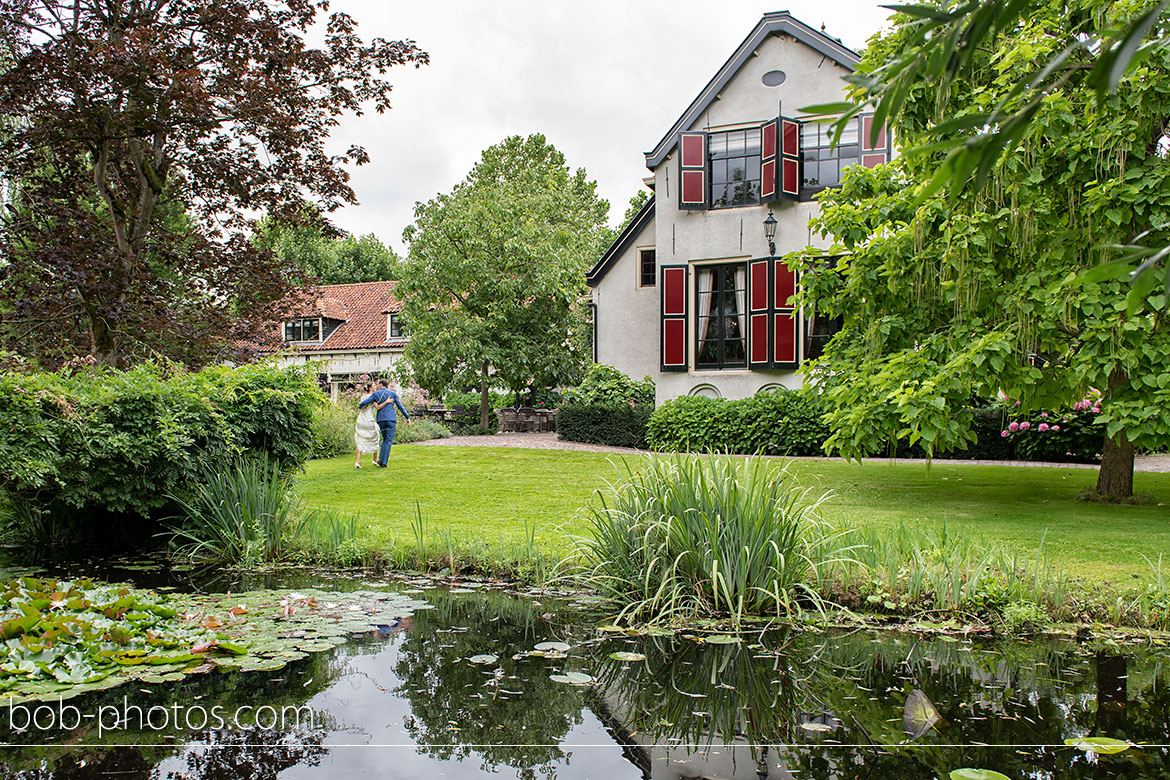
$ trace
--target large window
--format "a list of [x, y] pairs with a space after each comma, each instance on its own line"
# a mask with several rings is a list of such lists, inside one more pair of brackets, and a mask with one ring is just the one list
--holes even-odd
[[802, 190], [817, 190], [840, 184], [842, 170], [849, 165], [858, 163], [860, 158], [859, 139], [859, 119], [855, 118], [848, 123], [836, 147], [832, 146], [833, 131], [829, 123], [805, 122], [801, 127], [802, 179]]
[[745, 335], [746, 331], [746, 265], [741, 263], [714, 266], [698, 267], [696, 274], [696, 367], [702, 368], [746, 367]]
[[284, 340], [292, 342], [315, 341], [321, 341], [321, 320], [317, 318], [305, 318], [286, 322], [284, 328]]
[[760, 204], [761, 180], [761, 128], [752, 129], [712, 133], [708, 134], [708, 152], [710, 163], [710, 205], [714, 208]]

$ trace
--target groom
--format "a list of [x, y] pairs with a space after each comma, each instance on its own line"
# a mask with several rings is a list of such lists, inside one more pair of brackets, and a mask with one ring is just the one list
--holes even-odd
[[395, 407], [401, 411], [407, 423], [411, 422], [410, 417], [396, 393], [389, 389], [387, 380], [382, 379], [378, 381], [379, 388], [359, 404], [360, 409], [371, 403], [382, 404], [388, 400], [393, 401], [378, 408], [376, 418], [380, 430], [381, 440], [379, 452], [375, 465], [386, 468], [396, 428], [396, 412]]

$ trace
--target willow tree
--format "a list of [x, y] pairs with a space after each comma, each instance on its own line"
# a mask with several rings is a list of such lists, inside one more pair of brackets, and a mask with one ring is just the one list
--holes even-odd
[[[876, 169], [852, 169], [840, 189], [825, 192], [813, 228], [832, 240], [835, 269], [810, 252], [800, 257], [805, 303], [825, 315], [843, 317], [844, 328], [809, 371], [815, 375], [834, 432], [827, 446], [849, 457], [881, 452], [896, 440], [920, 442], [930, 454], [962, 449], [974, 439], [968, 405], [972, 396], [1016, 398], [1024, 412], [1075, 402], [1093, 387], [1103, 392], [1100, 417], [1107, 431], [1096, 492], [1107, 498], [1132, 495], [1134, 448], [1166, 446], [1170, 437], [1170, 331], [1162, 270], [1132, 283], [1109, 249], [1145, 237], [1152, 246], [1170, 242], [1170, 162], [1166, 159], [1170, 111], [1170, 53], [1155, 47], [1101, 102], [1090, 81], [1092, 51], [1072, 51], [1066, 80], [1050, 86], [1014, 145], [996, 161], [983, 188], [934, 188], [942, 152], [909, 154]], [[911, 85], [892, 125], [903, 150], [928, 146], [945, 116], [954, 125], [981, 121], [993, 107], [1013, 99], [1018, 84], [1040, 70], [1083, 24], [1141, 13], [1143, 3], [1047, 0], [1032, 4], [1018, 22], [976, 54], [969, 74], [941, 93], [924, 84]], [[864, 74], [895, 58], [913, 26], [899, 26], [871, 43], [858, 70]]]

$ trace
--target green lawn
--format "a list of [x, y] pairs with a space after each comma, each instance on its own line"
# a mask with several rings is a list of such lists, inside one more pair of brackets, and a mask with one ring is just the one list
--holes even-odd
[[[1095, 470], [962, 465], [895, 465], [879, 461], [862, 465], [836, 460], [805, 460], [792, 462], [800, 483], [835, 494], [824, 506], [825, 517], [840, 524], [890, 526], [900, 523], [927, 524], [943, 521], [1033, 556], [1043, 535], [1046, 548], [1073, 578], [1124, 585], [1152, 575], [1141, 554], [1156, 559], [1159, 553], [1166, 553], [1166, 573], [1170, 576], [1170, 506], [1106, 506], [1075, 501], [1078, 492], [1095, 481]], [[360, 542], [376, 548], [393, 542], [413, 544], [411, 524], [417, 502], [432, 531], [448, 528], [457, 545], [482, 542], [497, 548], [522, 543], [526, 523], [535, 527], [538, 548], [556, 558], [570, 549], [570, 535], [584, 535], [588, 526], [579, 513], [595, 489], [620, 475], [619, 456], [571, 451], [470, 447], [395, 446], [388, 470], [367, 466], [355, 471], [352, 456], [310, 462], [299, 484], [307, 504], [361, 515]], [[1137, 474], [1135, 488], [1170, 504], [1170, 474]]]

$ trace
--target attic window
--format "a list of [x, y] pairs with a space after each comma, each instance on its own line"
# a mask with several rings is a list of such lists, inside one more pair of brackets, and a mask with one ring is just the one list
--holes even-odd
[[389, 313], [387, 316], [387, 340], [403, 339], [403, 332], [400, 315], [396, 313]]
[[709, 204], [713, 208], [760, 204], [761, 178], [761, 130], [757, 127], [744, 130], [709, 133], [708, 138], [711, 189]]
[[289, 342], [320, 342], [322, 338], [322, 322], [320, 318], [301, 318], [285, 322], [284, 327], [284, 341]]

